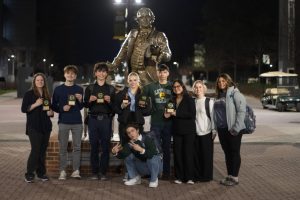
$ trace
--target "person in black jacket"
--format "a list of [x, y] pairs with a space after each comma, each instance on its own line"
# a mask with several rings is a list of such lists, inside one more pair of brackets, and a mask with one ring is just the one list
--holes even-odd
[[[97, 180], [99, 179], [104, 181], [107, 180], [106, 173], [108, 169], [109, 165], [109, 160], [111, 132], [111, 127], [113, 111], [113, 107], [115, 92], [115, 88], [111, 85], [107, 84], [106, 81], [108, 74], [108, 68], [107, 64], [103, 62], [99, 62], [94, 65], [94, 71], [95, 82], [87, 87], [85, 91], [84, 98], [84, 103], [86, 108], [88, 108], [88, 114], [89, 118], [88, 123], [88, 127], [89, 139], [91, 147], [91, 155], [90, 157], [91, 161], [92, 173], [91, 180]], [[100, 160], [99, 156], [100, 144], [101, 146], [101, 150], [102, 152]]]
[[127, 137], [125, 128], [128, 123], [137, 123], [139, 126], [139, 130], [143, 132], [143, 126], [145, 122], [144, 117], [151, 114], [151, 110], [152, 106], [149, 97], [143, 96], [141, 94], [140, 84], [140, 80], [139, 75], [135, 72], [131, 72], [128, 76], [128, 83], [129, 87], [126, 87], [116, 95], [115, 99], [114, 110], [118, 114], [119, 130], [119, 135], [121, 144], [127, 143], [128, 139]]
[[172, 85], [174, 97], [173, 101], [175, 110], [171, 111], [168, 107], [163, 115], [167, 118], [171, 117], [173, 121], [172, 123], [173, 141], [174, 159], [175, 179], [176, 177], [175, 184], [181, 184], [182, 182], [186, 182], [189, 184], [194, 184], [193, 180], [194, 178], [194, 163], [193, 159], [194, 147], [194, 142], [196, 134], [196, 129], [195, 118], [196, 110], [194, 101], [192, 97], [190, 97], [182, 81], [180, 80], [175, 80]]
[[21, 110], [24, 113], [26, 113], [26, 133], [29, 137], [30, 142], [31, 146], [31, 151], [27, 163], [27, 171], [25, 174], [25, 180], [28, 184], [34, 181], [35, 173], [37, 174], [37, 177], [43, 181], [46, 181], [50, 179], [46, 175], [46, 171], [45, 162], [46, 152], [49, 140], [50, 134], [52, 130], [52, 123], [50, 119], [54, 114], [50, 107], [50, 100], [51, 100], [47, 86], [45, 74], [38, 73], [34, 75], [31, 89], [25, 93], [22, 103]]

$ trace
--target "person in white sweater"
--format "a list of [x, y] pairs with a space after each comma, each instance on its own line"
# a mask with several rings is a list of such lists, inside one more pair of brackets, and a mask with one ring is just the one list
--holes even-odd
[[213, 180], [213, 142], [216, 135], [213, 130], [213, 123], [211, 119], [212, 110], [214, 102], [214, 100], [209, 98], [205, 96], [207, 89], [206, 85], [200, 80], [196, 80], [192, 86], [195, 97], [196, 113], [196, 128], [197, 134], [195, 142], [195, 181], [203, 182], [207, 182]]

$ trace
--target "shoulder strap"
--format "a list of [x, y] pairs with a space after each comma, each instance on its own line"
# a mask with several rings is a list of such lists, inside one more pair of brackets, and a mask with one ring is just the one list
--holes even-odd
[[211, 120], [210, 112], [209, 108], [209, 104], [210, 98], [206, 97], [205, 102], [205, 108], [207, 117]]

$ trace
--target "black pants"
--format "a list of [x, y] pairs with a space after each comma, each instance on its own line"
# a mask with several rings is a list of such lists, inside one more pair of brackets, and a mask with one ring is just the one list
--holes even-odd
[[[110, 117], [106, 117], [101, 120], [98, 120], [94, 118], [90, 118], [89, 121], [88, 125], [89, 133], [89, 139], [91, 147], [90, 161], [91, 163], [92, 173], [94, 174], [98, 174], [99, 172], [105, 175], [108, 169], [109, 165], [110, 146], [111, 136], [111, 126], [110, 128], [111, 121], [110, 123], [111, 119]], [[101, 157], [99, 156], [100, 146], [101, 148]]]
[[196, 136], [195, 143], [195, 180], [198, 181], [209, 181], [213, 179], [213, 146], [212, 133], [209, 133], [209, 134], [201, 136]]
[[236, 177], [238, 176], [241, 163], [240, 149], [241, 145], [242, 134], [240, 134], [236, 136], [231, 135], [229, 131], [226, 129], [219, 129], [218, 127], [218, 134], [221, 145], [223, 150], [225, 154], [225, 158], [227, 170], [228, 175], [231, 175]]
[[193, 134], [188, 134], [186, 135], [174, 135], [173, 138], [174, 144], [173, 148], [174, 152], [174, 161], [175, 175], [176, 179], [178, 179], [182, 181], [194, 180], [194, 143], [195, 135]]
[[41, 133], [34, 130], [29, 130], [28, 133], [29, 138], [31, 146], [31, 150], [27, 163], [27, 171], [24, 176], [29, 176], [34, 177], [34, 171], [39, 176], [46, 174], [45, 160], [46, 156], [46, 152], [48, 145], [50, 135], [50, 131], [49, 133]]

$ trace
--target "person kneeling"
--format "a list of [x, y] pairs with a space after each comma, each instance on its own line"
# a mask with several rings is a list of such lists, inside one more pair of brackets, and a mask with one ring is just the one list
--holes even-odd
[[153, 139], [145, 134], [139, 134], [139, 128], [137, 124], [128, 124], [126, 127], [126, 132], [129, 139], [129, 142], [122, 147], [119, 143], [113, 147], [112, 152], [114, 155], [121, 159], [124, 159], [126, 167], [128, 172], [129, 179], [123, 183], [129, 186], [134, 185], [141, 184], [141, 176], [150, 175], [150, 180], [149, 187], [154, 188], [158, 186], [158, 176], [162, 171], [162, 159], [160, 154], [156, 147], [156, 145]]

